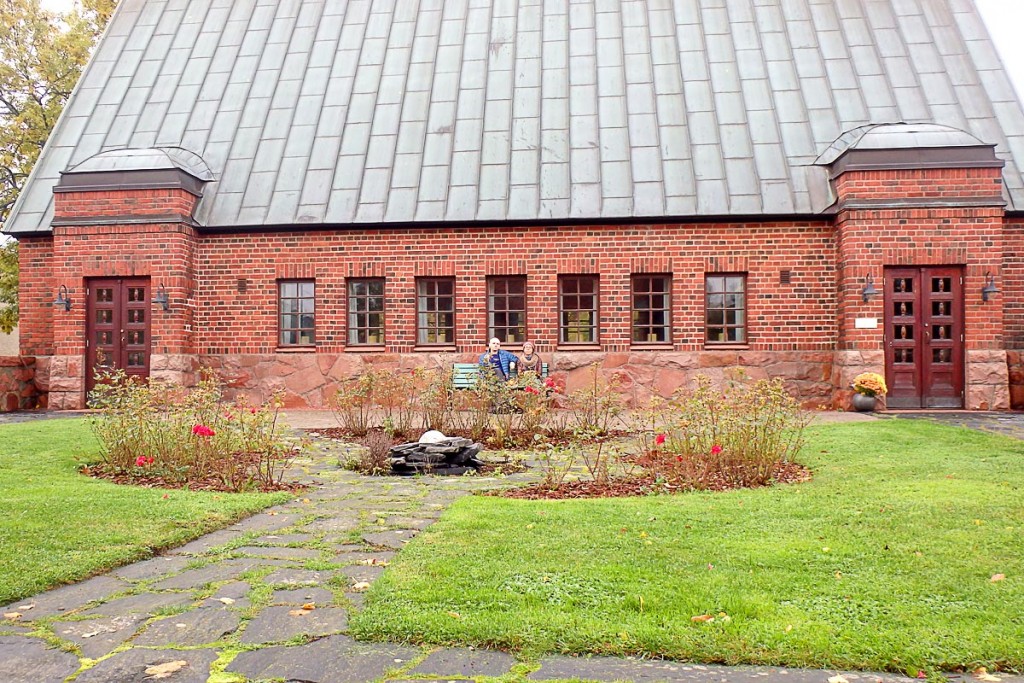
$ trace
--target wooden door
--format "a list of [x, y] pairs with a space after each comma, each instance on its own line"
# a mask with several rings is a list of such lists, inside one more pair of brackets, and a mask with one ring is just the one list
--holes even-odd
[[886, 268], [884, 289], [886, 382], [889, 388], [886, 404], [890, 408], [962, 408], [964, 404], [964, 350], [962, 270], [957, 267]]
[[150, 325], [149, 280], [142, 278], [93, 280], [88, 283], [87, 294], [86, 386], [89, 391], [95, 386], [97, 373], [122, 370], [130, 377], [141, 379], [148, 378], [150, 366]]

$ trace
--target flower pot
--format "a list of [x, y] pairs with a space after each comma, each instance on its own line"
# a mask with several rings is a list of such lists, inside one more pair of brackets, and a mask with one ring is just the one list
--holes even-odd
[[876, 397], [858, 393], [854, 393], [852, 399], [852, 404], [854, 409], [859, 412], [867, 412], [874, 411], [876, 406]]

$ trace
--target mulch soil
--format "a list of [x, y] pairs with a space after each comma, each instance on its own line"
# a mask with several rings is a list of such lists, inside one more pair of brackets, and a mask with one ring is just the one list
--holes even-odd
[[[693, 487], [672, 486], [663, 482], [656, 482], [654, 474], [645, 474], [627, 478], [616, 478], [604, 484], [591, 480], [564, 482], [554, 486], [539, 484], [521, 488], [490, 491], [482, 495], [531, 500], [551, 499], [555, 500], [595, 498], [611, 498], [676, 493], [693, 490]], [[811, 479], [811, 471], [798, 463], [787, 462], [778, 464], [768, 485], [801, 483]], [[722, 477], [717, 477], [707, 481], [702, 490], [722, 491], [740, 488], [747, 488], [726, 480]]]
[[[236, 492], [217, 477], [208, 477], [204, 479], [192, 479], [186, 481], [165, 477], [155, 473], [151, 474], [123, 470], [102, 464], [95, 464], [81, 467], [80, 472], [84, 475], [113, 482], [120, 485], [127, 485], [145, 488], [153, 488], [218, 492]], [[307, 486], [294, 482], [281, 482], [267, 485], [256, 485], [252, 490], [263, 492], [287, 491], [295, 493], [305, 490]]]

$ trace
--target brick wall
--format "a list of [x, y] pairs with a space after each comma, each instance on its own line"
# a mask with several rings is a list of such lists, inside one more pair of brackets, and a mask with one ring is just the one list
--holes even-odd
[[[338, 379], [373, 366], [402, 368], [474, 359], [487, 339], [487, 277], [524, 274], [527, 278], [528, 335], [571, 387], [592, 364], [618, 377], [639, 395], [669, 392], [697, 372], [720, 373], [729, 367], [744, 367], [754, 375], [780, 375], [808, 402], [843, 405], [843, 388], [857, 371], [882, 367], [882, 329], [855, 330], [855, 318], [883, 317], [882, 296], [864, 304], [859, 294], [869, 271], [880, 288], [885, 265], [965, 265], [967, 352], [1003, 353], [1004, 343], [1024, 345], [1024, 309], [1014, 308], [1024, 295], [1015, 291], [1024, 263], [1002, 255], [1018, 254], [1024, 220], [1003, 225], [1001, 206], [996, 205], [999, 169], [936, 169], [921, 171], [849, 171], [835, 180], [841, 211], [834, 221], [526, 227], [382, 227], [197, 234], [189, 222], [195, 198], [182, 190], [60, 193], [53, 238], [22, 239], [24, 352], [42, 355], [54, 407], [79, 407], [83, 398], [84, 290], [93, 277], [149, 277], [154, 288], [163, 283], [170, 295], [170, 311], [152, 307], [153, 375], [188, 380], [200, 364], [217, 368], [237, 392], [260, 398], [276, 387], [285, 388], [293, 405], [321, 405]], [[704, 274], [747, 273], [747, 343], [731, 349], [704, 346]], [[658, 347], [631, 344], [630, 277], [636, 273], [672, 276], [672, 344]], [[583, 274], [599, 276], [599, 343], [576, 347], [558, 344], [558, 277]], [[416, 338], [416, 281], [425, 277], [451, 277], [456, 283], [456, 343], [443, 347], [419, 347]], [[347, 280], [368, 277], [386, 278], [386, 345], [370, 349], [346, 345]], [[278, 282], [283, 279], [315, 279], [316, 352], [278, 347]], [[1004, 299], [983, 305], [978, 297], [987, 270], [996, 274]], [[57, 285], [66, 284], [76, 306], [69, 312], [53, 309]], [[96, 225], [68, 225], [82, 219]], [[133, 224], [116, 224], [128, 215]]]
[[[741, 271], [748, 273], [749, 347], [761, 350], [817, 350], [830, 349], [836, 332], [832, 227], [826, 222], [811, 224], [748, 224], [425, 229], [391, 229], [261, 233], [253, 236], [205, 235], [198, 246], [198, 344], [202, 354], [269, 353], [277, 347], [277, 280], [312, 277], [316, 282], [318, 350], [328, 353], [354, 349], [346, 347], [346, 278], [386, 277], [386, 332], [388, 352], [408, 352], [416, 349], [416, 277], [454, 277], [456, 285], [456, 342], [451, 351], [481, 351], [487, 339], [486, 286], [488, 275], [516, 274], [528, 276], [528, 335], [546, 352], [558, 347], [558, 275], [597, 274], [600, 281], [600, 337], [597, 349], [606, 352], [630, 351], [630, 274], [661, 273], [672, 275], [673, 350], [684, 351], [704, 349], [704, 273]], [[790, 284], [780, 284], [781, 269], [791, 270]]]
[[1024, 219], [1020, 218], [1006, 219], [1004, 226], [1004, 261], [1000, 288], [1002, 292], [998, 296], [1002, 302], [1004, 319], [1004, 339], [1007, 350], [1007, 359], [1011, 408], [1019, 410], [1024, 408]]
[[[996, 168], [958, 169], [855, 171], [842, 174], [835, 183], [841, 209], [836, 220], [839, 329], [837, 343], [840, 354], [865, 354], [865, 365], [837, 359], [837, 367], [844, 367], [842, 376], [835, 379], [837, 387], [847, 387], [855, 374], [864, 371], [883, 371], [883, 326], [872, 329], [855, 329], [856, 318], [884, 318], [882, 294], [865, 303], [859, 295], [870, 272], [880, 293], [885, 266], [964, 266], [965, 353], [967, 357], [966, 408], [1008, 408], [1004, 348], [1003, 307], [999, 301], [982, 302], [980, 294], [987, 272], [995, 273], [999, 287], [1005, 279], [1003, 271], [1004, 235], [1000, 169]], [[964, 203], [960, 206], [949, 206], [955, 201]]]

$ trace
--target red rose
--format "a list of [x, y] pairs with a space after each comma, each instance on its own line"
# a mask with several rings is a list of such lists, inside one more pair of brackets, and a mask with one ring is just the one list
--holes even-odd
[[666, 435], [663, 433], [659, 433], [655, 438], [655, 444], [659, 446], [664, 444], [666, 440]]

